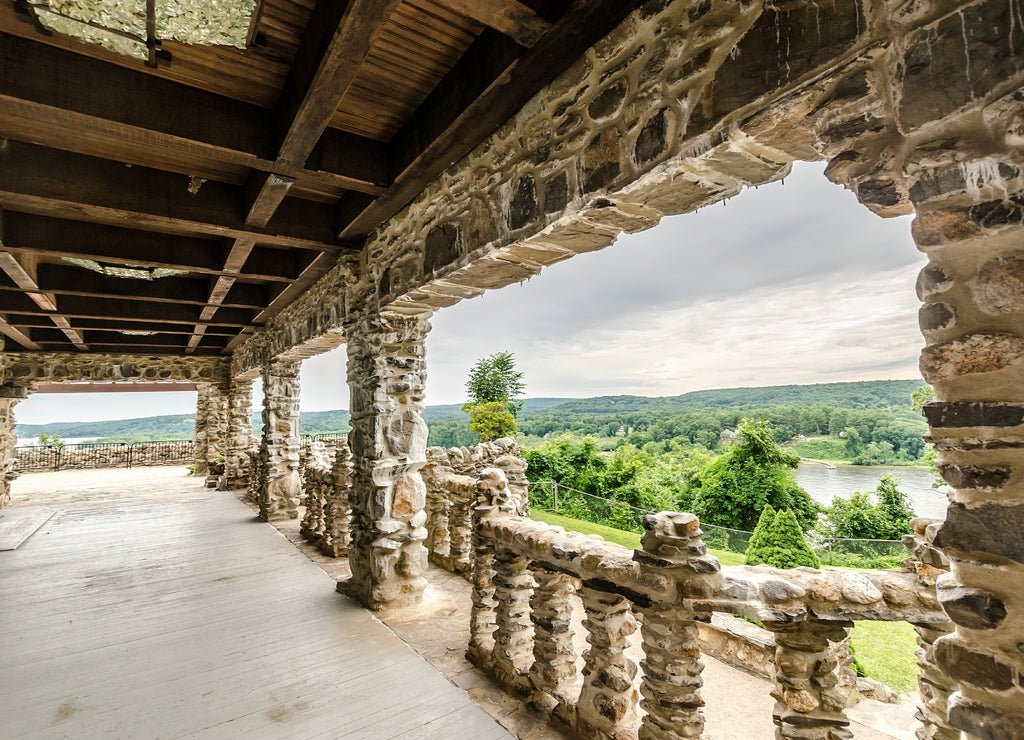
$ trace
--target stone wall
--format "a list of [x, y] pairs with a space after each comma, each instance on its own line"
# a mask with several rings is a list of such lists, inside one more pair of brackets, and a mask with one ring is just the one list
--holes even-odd
[[303, 468], [303, 480], [305, 513], [300, 526], [302, 535], [328, 557], [339, 557], [349, 554], [351, 538], [351, 506], [353, 475], [352, 459], [346, 442], [337, 442], [329, 447], [319, 443], [324, 454], [309, 454]]
[[225, 390], [229, 383], [230, 362], [227, 358], [153, 355], [154, 356], [92, 353], [48, 353], [4, 352], [0, 357], [0, 378], [4, 385], [24, 387], [31, 391], [40, 383], [55, 383], [85, 381], [110, 382], [185, 382], [214, 384]]
[[263, 373], [263, 389], [264, 399], [262, 416], [263, 426], [258, 465], [259, 473], [258, 498], [261, 518], [268, 521], [297, 517], [301, 494], [301, 482], [299, 470], [299, 450], [300, 444], [299, 407], [300, 391], [299, 380], [300, 362], [279, 360], [265, 367]]

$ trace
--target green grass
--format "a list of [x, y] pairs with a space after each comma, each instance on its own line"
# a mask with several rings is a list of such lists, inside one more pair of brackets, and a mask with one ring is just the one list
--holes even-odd
[[802, 457], [830, 462], [844, 462], [849, 463], [851, 458], [847, 454], [845, 448], [845, 440], [840, 438], [823, 436], [824, 437], [811, 437], [801, 442], [786, 447], [787, 451], [792, 452]]
[[857, 622], [851, 634], [851, 642], [857, 658], [863, 667], [868, 677], [878, 680], [902, 693], [916, 690], [918, 670], [915, 653], [917, 647], [913, 626], [905, 622]]
[[[614, 542], [630, 549], [636, 549], [640, 547], [641, 535], [586, 521], [579, 520], [536, 509], [531, 509], [530, 515], [533, 519], [562, 527], [568, 530], [589, 534], [598, 534], [610, 542]], [[708, 552], [717, 558], [724, 565], [743, 565], [745, 556], [739, 554], [726, 551], [708, 549]]]
[[[914, 628], [906, 622], [857, 622], [851, 634], [853, 648], [867, 675], [903, 693], [915, 690], [918, 670], [915, 654], [916, 646]], [[597, 534], [610, 541], [631, 549], [640, 548], [640, 535], [590, 522], [571, 518], [532, 508], [530, 516], [536, 520], [586, 534]], [[733, 552], [709, 549], [709, 553], [715, 556], [724, 565], [744, 565], [744, 556]]]

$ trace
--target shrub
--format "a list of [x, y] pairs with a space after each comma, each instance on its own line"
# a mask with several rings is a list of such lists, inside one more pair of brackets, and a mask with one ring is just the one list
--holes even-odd
[[820, 567], [818, 558], [808, 545], [794, 513], [790, 510], [784, 510], [776, 513], [770, 525], [763, 532], [761, 541], [755, 545], [753, 537], [747, 552], [746, 564], [754, 565], [762, 563], [780, 568], [793, 568], [801, 566]]

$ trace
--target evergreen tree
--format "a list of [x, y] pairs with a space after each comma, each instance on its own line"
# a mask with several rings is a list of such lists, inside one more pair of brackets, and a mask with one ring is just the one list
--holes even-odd
[[794, 513], [790, 510], [782, 510], [776, 514], [764, 537], [764, 542], [757, 548], [752, 547], [748, 549], [746, 563], [751, 564], [765, 564], [779, 568], [791, 568], [806, 566], [815, 568], [820, 567], [820, 561], [807, 543]]
[[769, 503], [762, 511], [757, 524], [748, 543], [746, 564], [751, 565], [755, 565], [762, 561], [752, 561], [751, 553], [758, 553], [767, 543], [768, 532], [776, 515], [775, 509]]

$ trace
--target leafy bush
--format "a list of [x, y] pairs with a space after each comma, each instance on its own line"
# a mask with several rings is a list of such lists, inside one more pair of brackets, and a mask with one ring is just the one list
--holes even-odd
[[753, 536], [746, 555], [746, 563], [752, 565], [765, 564], [780, 568], [793, 568], [801, 566], [820, 567], [818, 558], [808, 545], [794, 513], [788, 509], [776, 513], [771, 523], [763, 533], [761, 542], [755, 547]]
[[826, 535], [840, 538], [898, 540], [905, 534], [911, 533], [909, 522], [915, 515], [908, 498], [898, 487], [899, 479], [892, 474], [881, 477], [874, 493], [855, 492], [848, 498], [834, 497], [830, 506], [825, 509], [824, 531]]

